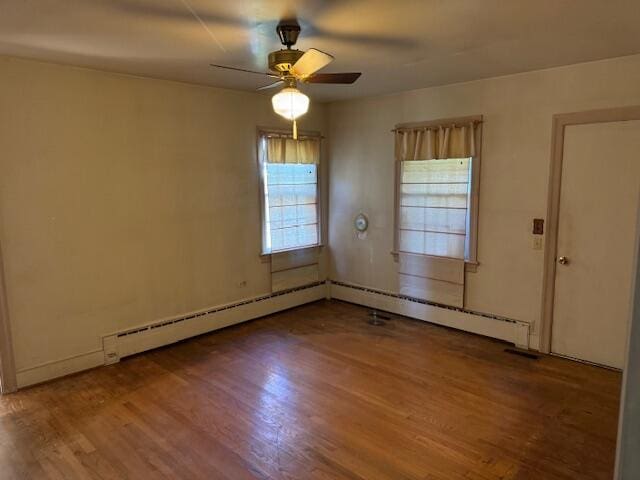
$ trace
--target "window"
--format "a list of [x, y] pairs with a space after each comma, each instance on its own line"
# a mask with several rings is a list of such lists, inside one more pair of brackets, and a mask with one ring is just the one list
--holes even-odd
[[[262, 137], [260, 144], [260, 151], [263, 200], [263, 229], [262, 252], [266, 254], [320, 245], [318, 170], [318, 160], [319, 149], [309, 149], [304, 146], [290, 143], [296, 141], [278, 136], [272, 140], [286, 143], [281, 149], [274, 149], [269, 143], [272, 137]], [[297, 142], [313, 141], [319, 143], [319, 139], [306, 140], [302, 139]], [[311, 162], [313, 163], [297, 163], [298, 161]], [[278, 159], [278, 163], [269, 161]]]
[[471, 157], [461, 159], [444, 159], [400, 162], [400, 167], [399, 244], [399, 252], [465, 259], [469, 258], [468, 251], [469, 243], [468, 239], [471, 184]]
[[396, 177], [394, 254], [402, 263], [402, 254], [427, 256], [437, 258], [464, 260], [466, 270], [474, 271], [477, 264], [477, 238], [479, 183], [482, 135], [482, 116], [465, 117], [395, 125], [395, 145]]

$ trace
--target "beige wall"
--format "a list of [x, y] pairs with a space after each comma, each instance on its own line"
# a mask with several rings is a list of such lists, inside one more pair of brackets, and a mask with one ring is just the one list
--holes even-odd
[[[260, 217], [255, 139], [257, 125], [287, 127], [271, 112], [269, 96], [133, 77], [0, 57], [0, 242], [3, 250], [10, 320], [18, 370], [100, 349], [101, 335], [158, 319], [270, 292], [270, 265], [260, 261]], [[313, 103], [311, 113], [300, 122], [303, 129], [324, 130], [324, 106]]]
[[[418, 90], [393, 95], [336, 103], [329, 105], [329, 131], [331, 166], [329, 239], [332, 255], [331, 278], [397, 292], [397, 265], [390, 254], [393, 244], [393, 137], [390, 131], [396, 123], [484, 114], [483, 155], [480, 191], [478, 272], [467, 273], [466, 308], [505, 316], [535, 324], [533, 330], [537, 336], [541, 302], [543, 251], [532, 249], [531, 221], [534, 217], [546, 217], [548, 171], [550, 155], [552, 114], [628, 105], [640, 105], [640, 55], [459, 84]], [[353, 217], [361, 211], [369, 215], [371, 227], [366, 239], [358, 239], [352, 226]], [[610, 163], [616, 159], [602, 159]]]
[[[259, 204], [255, 152], [256, 125], [287, 127], [272, 113], [267, 96], [113, 74], [0, 57], [0, 244], [3, 250], [10, 319], [18, 370], [100, 349], [101, 335], [158, 319], [268, 292], [270, 288], [269, 265], [260, 261]], [[390, 253], [393, 239], [393, 144], [390, 130], [396, 123], [478, 114], [485, 115], [481, 188], [478, 273], [467, 273], [467, 307], [534, 323], [539, 319], [543, 252], [531, 250], [531, 218], [545, 216], [552, 114], [640, 103], [640, 55], [624, 58], [329, 105], [326, 117], [324, 106], [314, 103], [301, 128], [328, 131], [330, 156], [330, 243], [333, 279], [397, 291], [396, 265]], [[357, 239], [351, 221], [360, 210], [368, 214], [372, 224], [366, 239]]]

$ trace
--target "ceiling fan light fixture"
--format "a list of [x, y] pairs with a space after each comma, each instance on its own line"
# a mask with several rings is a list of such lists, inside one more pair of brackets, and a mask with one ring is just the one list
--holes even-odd
[[272, 97], [272, 105], [275, 113], [287, 119], [292, 121], [307, 113], [309, 106], [309, 97], [304, 94], [294, 87], [286, 87]]

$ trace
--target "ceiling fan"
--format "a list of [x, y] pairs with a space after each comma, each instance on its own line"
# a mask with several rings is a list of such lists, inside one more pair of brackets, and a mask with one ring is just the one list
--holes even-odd
[[361, 72], [337, 73], [317, 73], [335, 58], [331, 55], [313, 48], [303, 51], [291, 48], [296, 44], [301, 29], [297, 21], [281, 21], [277, 26], [276, 31], [281, 42], [286, 48], [271, 52], [268, 56], [268, 64], [271, 72], [262, 72], [211, 63], [212, 67], [262, 75], [277, 79], [274, 83], [258, 88], [258, 90], [263, 90], [281, 86], [285, 87], [272, 97], [272, 104], [275, 112], [287, 119], [293, 121], [293, 138], [297, 140], [297, 118], [306, 113], [309, 106], [309, 98], [297, 89], [298, 81], [306, 83], [341, 84], [353, 84], [360, 76]]

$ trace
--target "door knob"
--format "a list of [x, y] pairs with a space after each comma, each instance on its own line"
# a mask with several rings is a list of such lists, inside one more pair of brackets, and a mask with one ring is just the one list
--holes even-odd
[[558, 263], [562, 265], [567, 265], [569, 262], [568, 258], [564, 256], [560, 256], [558, 259]]

